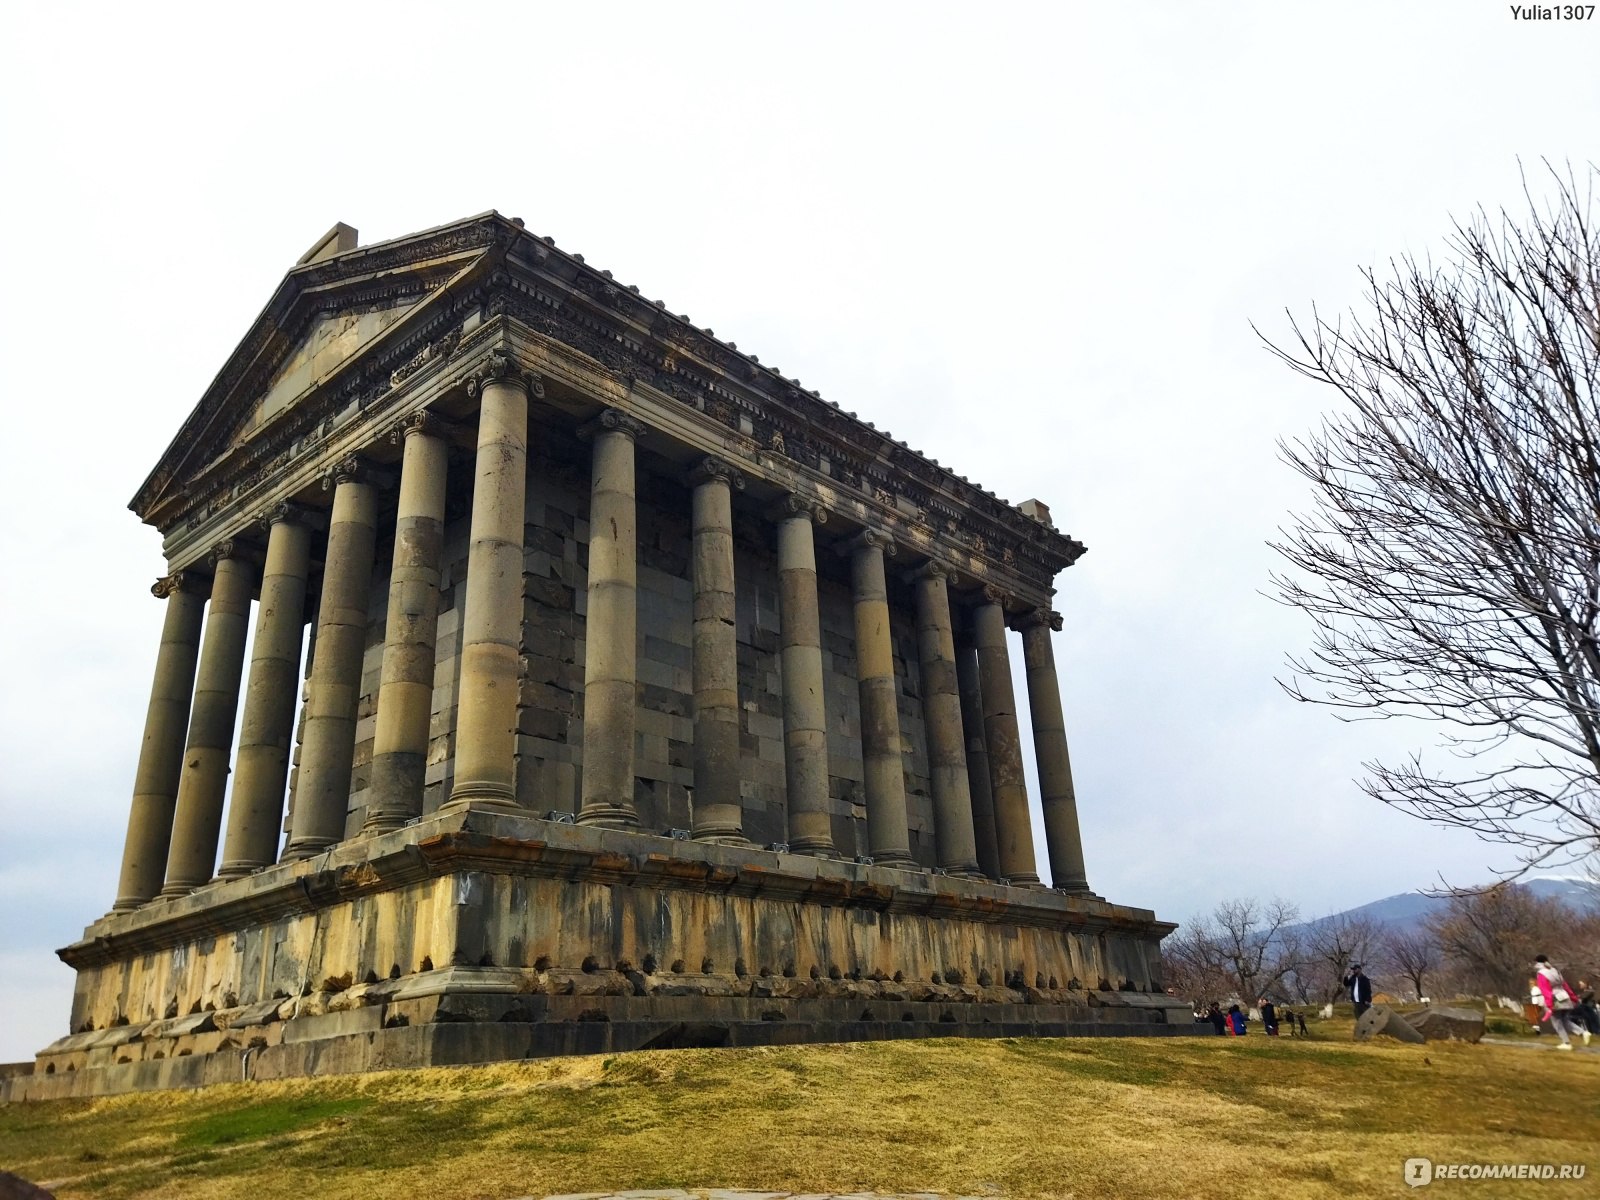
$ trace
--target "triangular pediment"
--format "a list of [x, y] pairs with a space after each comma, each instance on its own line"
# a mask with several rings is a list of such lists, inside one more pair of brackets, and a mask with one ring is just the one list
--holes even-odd
[[516, 230], [494, 213], [394, 241], [329, 253], [292, 268], [206, 392], [130, 505], [142, 518], [160, 523], [159, 512], [212, 464], [284, 422], [370, 355], [382, 354], [402, 341], [416, 324], [427, 319], [465, 276], [477, 273]]
[[373, 342], [421, 304], [435, 289], [396, 302], [359, 304], [317, 313], [306, 332], [286, 353], [270, 375], [260, 398], [250, 405], [234, 429], [230, 444], [236, 445], [249, 439], [260, 427], [289, 408]]

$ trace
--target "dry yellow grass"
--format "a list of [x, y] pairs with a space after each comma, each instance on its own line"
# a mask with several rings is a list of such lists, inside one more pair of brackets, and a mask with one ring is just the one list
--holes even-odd
[[1361, 1197], [1409, 1194], [1399, 1180], [1404, 1159], [1585, 1163], [1590, 1173], [1582, 1184], [1440, 1182], [1432, 1190], [1467, 1196], [1590, 1196], [1600, 1179], [1600, 1055], [1551, 1053], [1514, 1047], [1433, 1044], [1423, 1048], [1251, 1037], [1246, 1039], [941, 1041], [741, 1050], [673, 1051], [215, 1088], [204, 1090], [0, 1109], [0, 1163], [69, 1197], [165, 1197], [338, 1200], [379, 1194], [445, 1200], [652, 1187], [731, 1187], [818, 1192], [875, 1190], [1039, 1197]]

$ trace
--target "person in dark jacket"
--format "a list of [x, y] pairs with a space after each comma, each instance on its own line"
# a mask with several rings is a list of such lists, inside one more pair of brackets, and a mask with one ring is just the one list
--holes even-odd
[[1268, 998], [1263, 997], [1258, 1002], [1258, 1006], [1265, 1033], [1269, 1036], [1278, 1036], [1279, 1030], [1279, 1021], [1275, 1006]]
[[1226, 1034], [1225, 1024], [1226, 1018], [1218, 1003], [1214, 1001], [1210, 1005], [1206, 1015], [1213, 1027], [1216, 1035], [1222, 1036]]
[[1227, 1016], [1232, 1033], [1236, 1036], [1245, 1036], [1247, 1032], [1247, 1018], [1238, 1005], [1230, 1005]]
[[1349, 972], [1343, 980], [1343, 987], [1352, 999], [1355, 1017], [1358, 1021], [1371, 1005], [1372, 993], [1370, 979], [1364, 975], [1362, 963], [1352, 963]]

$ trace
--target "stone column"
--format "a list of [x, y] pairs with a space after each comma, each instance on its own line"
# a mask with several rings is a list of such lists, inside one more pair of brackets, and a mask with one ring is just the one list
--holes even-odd
[[448, 803], [507, 809], [515, 805], [514, 766], [520, 667], [519, 650], [523, 610], [523, 558], [527, 473], [528, 406], [530, 398], [544, 395], [540, 382], [504, 347], [495, 350], [470, 385], [481, 397], [462, 638], [455, 758], [455, 783]]
[[974, 629], [979, 663], [985, 735], [989, 753], [992, 790], [998, 848], [997, 852], [1001, 875], [1015, 885], [1038, 884], [1011, 671], [1002, 598], [993, 587], [985, 587], [983, 603], [974, 611]]
[[279, 504], [263, 518], [268, 540], [238, 754], [220, 877], [227, 878], [247, 875], [276, 861], [296, 703], [300, 682], [299, 669], [304, 630], [310, 535], [306, 513], [291, 504]]
[[376, 490], [363, 464], [352, 457], [341, 462], [323, 482], [334, 490], [296, 787], [291, 835], [284, 857], [293, 861], [313, 856], [344, 838], [350, 788], [376, 533]]
[[587, 429], [593, 440], [586, 617], [584, 719], [582, 745], [582, 791], [578, 823], [620, 828], [635, 827], [639, 822], [634, 803], [634, 754], [637, 677], [637, 560], [635, 439], [645, 431], [643, 424], [618, 409], [606, 409]]
[[829, 772], [817, 576], [813, 524], [825, 522], [827, 513], [800, 496], [788, 496], [778, 514], [778, 555], [780, 607], [781, 666], [784, 719], [788, 842], [792, 851], [822, 857], [836, 857], [829, 810]]
[[389, 436], [403, 443], [393, 560], [391, 572], [367, 814], [364, 832], [393, 830], [421, 815], [431, 720], [447, 472], [448, 449], [440, 420], [424, 410], [408, 416]]
[[979, 875], [949, 600], [947, 569], [931, 561], [915, 572], [918, 640], [922, 677], [922, 695], [935, 814], [938, 865], [951, 874], [970, 878]]
[[1001, 878], [989, 758], [985, 733], [978, 657], [974, 646], [963, 644], [956, 651], [956, 666], [967, 755], [967, 773], [973, 812], [976, 856], [982, 873], [990, 879]]
[[237, 556], [239, 548], [232, 540], [221, 543], [212, 553], [213, 580], [179, 789], [162, 897], [180, 897], [213, 878], [242, 672], [254, 573], [250, 564]]
[[866, 530], [851, 541], [857, 667], [868, 826], [869, 853], [880, 865], [915, 866], [909, 851], [909, 832], [884, 560], [896, 552], [892, 540], [874, 530]]
[[737, 682], [734, 558], [730, 491], [744, 486], [742, 475], [726, 461], [714, 457], [705, 459], [693, 472], [693, 606], [694, 766], [693, 833], [697, 839], [743, 844], [740, 784], [740, 739]]
[[1060, 614], [1041, 608], [1027, 614], [1021, 622], [1028, 692], [1040, 786], [1047, 848], [1053, 886], [1070, 893], [1092, 895], [1086, 877], [1076, 803], [1051, 635], [1063, 625]]
[[201, 634], [204, 599], [196, 593], [194, 577], [181, 572], [158, 579], [151, 590], [156, 597], [167, 602], [135, 781], [117, 895], [112, 911], [127, 911], [140, 907], [160, 892], [170, 844]]

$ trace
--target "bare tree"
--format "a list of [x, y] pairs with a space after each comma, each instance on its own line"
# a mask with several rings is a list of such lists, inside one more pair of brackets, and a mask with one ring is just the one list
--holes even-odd
[[1343, 403], [1314, 433], [1279, 448], [1286, 462], [1313, 485], [1313, 504], [1274, 545], [1293, 570], [1273, 576], [1278, 599], [1309, 614], [1316, 628], [1310, 655], [1289, 660], [1295, 675], [1283, 685], [1295, 699], [1332, 705], [1347, 718], [1409, 716], [1442, 723], [1441, 746], [1462, 764], [1447, 770], [1416, 753], [1397, 765], [1367, 764], [1366, 792], [1413, 815], [1521, 848], [1524, 866], [1594, 856], [1600, 849], [1600, 286], [1600, 232], [1591, 214], [1600, 167], [1582, 173], [1547, 168], [1554, 198], [1542, 205], [1529, 193], [1526, 214], [1479, 212], [1453, 227], [1444, 264], [1402, 257], [1383, 277], [1368, 269], [1362, 310], [1330, 322], [1314, 311], [1306, 326], [1291, 317], [1292, 345], [1266, 345], [1296, 372], [1336, 389]]
[[1383, 935], [1380, 945], [1380, 956], [1385, 972], [1403, 978], [1412, 985], [1416, 997], [1419, 1001], [1429, 995], [1425, 985], [1425, 979], [1433, 976], [1440, 963], [1440, 951], [1436, 939], [1425, 929], [1402, 929], [1391, 929]]
[[1248, 1004], [1277, 986], [1301, 958], [1298, 941], [1287, 928], [1298, 920], [1298, 910], [1291, 904], [1278, 899], [1264, 904], [1254, 899], [1227, 900], [1217, 905], [1210, 917], [1197, 916], [1165, 942], [1166, 970], [1186, 980], [1191, 988], [1205, 989], [1193, 992], [1194, 999], [1220, 998], [1231, 993]]
[[1330, 1001], [1340, 994], [1344, 979], [1353, 964], [1373, 965], [1383, 929], [1382, 925], [1368, 917], [1340, 914], [1313, 922], [1306, 928], [1306, 958], [1317, 966], [1316, 976], [1324, 988], [1322, 999]]
[[1593, 941], [1593, 931], [1600, 919], [1575, 913], [1557, 900], [1539, 897], [1517, 884], [1504, 884], [1479, 893], [1463, 893], [1451, 896], [1447, 908], [1426, 918], [1425, 927], [1438, 944], [1443, 958], [1460, 972], [1463, 980], [1476, 991], [1516, 997], [1526, 997], [1535, 955], [1546, 954], [1558, 962], [1569, 961], [1574, 953], [1582, 953]]

